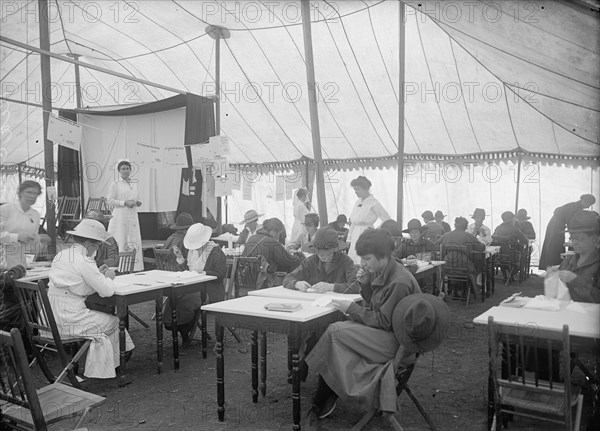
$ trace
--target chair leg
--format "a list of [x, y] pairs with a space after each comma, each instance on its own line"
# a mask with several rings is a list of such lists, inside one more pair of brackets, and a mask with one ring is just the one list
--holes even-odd
[[422, 405], [418, 399], [412, 392], [407, 384], [405, 384], [403, 389], [411, 399], [421, 414], [427, 422], [433, 431], [438, 431], [435, 423], [431, 417]]
[[399, 421], [396, 415], [392, 413], [390, 413], [385, 415], [386, 418], [392, 427], [395, 431], [404, 431], [404, 428], [401, 426]]
[[579, 430], [580, 428], [580, 424], [582, 409], [583, 400], [583, 396], [581, 393], [578, 397], [577, 404], [577, 408], [575, 418], [575, 423], [573, 429], [575, 430]]
[[128, 310], [128, 315], [134, 318], [139, 323], [146, 328], [149, 328], [149, 325], [143, 320], [133, 312], [130, 310]]
[[239, 344], [240, 342], [241, 344], [241, 339], [237, 333], [235, 332], [235, 328], [231, 327], [227, 326], [229, 327], [227, 327], [230, 332]]
[[375, 415], [377, 413], [377, 409], [370, 409], [370, 410], [366, 412], [363, 416], [351, 429], [351, 431], [361, 431], [370, 421]]
[[90, 410], [90, 407], [86, 407], [83, 411], [81, 416], [78, 420], [73, 428], [73, 430], [75, 430], [80, 427]]
[[91, 340], [87, 340], [84, 344], [72, 358], [65, 368], [61, 372], [54, 382], [54, 384], [61, 382], [65, 375], [68, 375], [69, 379], [74, 387], [80, 389], [81, 387], [80, 383], [77, 379], [77, 377], [73, 371], [73, 369], [78, 361], [89, 348], [91, 344]]

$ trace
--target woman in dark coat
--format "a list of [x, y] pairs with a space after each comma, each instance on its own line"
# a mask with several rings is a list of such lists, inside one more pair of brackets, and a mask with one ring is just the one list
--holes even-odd
[[581, 196], [579, 201], [569, 203], [555, 209], [553, 217], [550, 220], [547, 227], [541, 253], [539, 265], [539, 270], [544, 270], [549, 266], [559, 265], [561, 262], [560, 254], [564, 252], [564, 244], [565, 240], [564, 233], [567, 224], [575, 213], [589, 207], [594, 204], [596, 200], [593, 195], [585, 194]]

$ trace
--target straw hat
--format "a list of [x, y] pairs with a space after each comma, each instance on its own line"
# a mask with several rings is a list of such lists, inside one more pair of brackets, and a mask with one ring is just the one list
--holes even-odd
[[212, 233], [212, 229], [208, 226], [206, 226], [201, 223], [196, 223], [191, 226], [186, 233], [183, 243], [185, 247], [189, 250], [193, 250], [201, 248], [202, 246], [210, 240]]
[[244, 219], [238, 224], [240, 224], [244, 225], [253, 221], [258, 220], [258, 218], [264, 215], [265, 214], [259, 214], [254, 209], [247, 211], [244, 215]]
[[103, 224], [96, 220], [88, 219], [83, 219], [75, 228], [74, 230], [68, 231], [65, 233], [76, 236], [104, 242], [107, 238], [107, 233], [105, 228]]
[[395, 307], [392, 318], [392, 325], [394, 334], [399, 342], [415, 352], [425, 352], [433, 350], [438, 347], [446, 336], [446, 330], [451, 320], [448, 307], [443, 300], [430, 294], [424, 294], [420, 293], [410, 295], [403, 298]]
[[186, 229], [194, 224], [194, 221], [192, 217], [189, 213], [185, 212], [179, 214], [176, 218], [175, 224], [171, 225], [169, 229], [176, 230]]

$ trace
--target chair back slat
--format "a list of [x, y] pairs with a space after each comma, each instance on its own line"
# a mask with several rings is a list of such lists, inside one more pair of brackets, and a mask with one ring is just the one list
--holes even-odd
[[254, 257], [235, 257], [232, 272], [232, 276], [234, 291], [234, 296], [238, 298], [240, 289], [251, 290], [255, 290], [260, 288], [259, 283], [259, 275], [263, 269], [261, 266], [262, 260], [262, 256], [258, 256]]
[[94, 198], [90, 197], [87, 202], [85, 210], [85, 214], [86, 213], [91, 210], [96, 210], [100, 211], [103, 215], [110, 215], [111, 212], [108, 206], [104, 197]]
[[119, 252], [119, 266], [118, 270], [120, 274], [128, 274], [133, 272], [134, 270], [135, 259], [136, 253], [136, 249], [131, 249], [133, 250], [123, 252]]
[[[3, 401], [20, 406], [29, 410], [31, 414], [34, 427], [35, 430], [46, 431], [47, 427], [28, 363], [27, 357], [19, 329], [13, 328], [10, 333], [0, 331], [0, 380], [2, 380], [2, 385], [0, 385], [0, 397]], [[8, 408], [4, 404], [3, 409]]]
[[176, 256], [174, 254], [171, 249], [167, 249], [155, 248], [154, 253], [156, 261], [156, 269], [160, 270], [176, 272], [180, 270], [180, 268], [176, 260]]
[[[488, 320], [489, 340], [489, 363], [492, 389], [497, 420], [500, 420], [501, 411], [513, 414], [522, 414], [526, 416], [567, 424], [571, 430], [571, 410], [573, 403], [570, 369], [570, 338], [568, 325], [564, 325], [561, 332], [539, 331], [538, 327], [525, 327], [517, 328], [496, 324], [491, 316]], [[560, 352], [560, 374], [563, 382], [558, 382], [553, 374], [556, 352]], [[497, 367], [498, 347], [501, 343], [503, 360], [502, 377], [498, 378]], [[546, 405], [550, 402], [547, 397], [560, 398], [562, 402], [551, 405], [556, 407], [556, 415], [549, 414]], [[519, 409], [507, 411], [516, 402]], [[537, 410], [536, 405], [545, 405]]]
[[67, 219], [65, 218], [73, 219], [77, 217], [79, 211], [79, 207], [80, 203], [79, 197], [65, 197], [64, 200], [61, 216], [62, 219]]

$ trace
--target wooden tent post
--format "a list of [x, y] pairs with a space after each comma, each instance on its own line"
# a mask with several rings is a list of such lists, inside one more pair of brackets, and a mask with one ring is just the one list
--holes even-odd
[[398, 163], [397, 168], [398, 172], [397, 183], [397, 220], [403, 227], [403, 177], [404, 167], [403, 163], [404, 151], [404, 124], [405, 108], [404, 104], [405, 90], [404, 86], [405, 76], [405, 6], [403, 2], [399, 2], [399, 91], [399, 114], [398, 137], [398, 150], [397, 157]]
[[314, 68], [310, 14], [310, 5], [309, 0], [301, 0], [302, 23], [303, 29], [307, 79], [309, 100], [310, 119], [313, 145], [314, 161], [316, 173], [316, 181], [318, 204], [318, 209], [320, 221], [320, 225], [324, 226], [328, 224], [324, 180], [324, 169], [321, 150], [320, 133], [318, 114], [318, 109], [316, 101], [316, 86]]
[[[40, 64], [42, 87], [43, 134], [44, 144], [45, 178], [46, 188], [54, 186], [54, 168], [53, 143], [49, 141], [47, 136], [48, 132], [49, 116], [52, 109], [52, 102], [50, 96], [51, 91], [45, 91], [51, 87], [50, 56], [41, 53], [40, 58]], [[50, 42], [48, 20], [48, 4], [47, 0], [38, 0], [39, 8], [39, 22], [40, 44], [41, 50], [50, 51]], [[48, 246], [48, 253], [52, 258], [56, 252], [56, 224], [54, 206], [48, 198], [48, 194], [46, 192], [46, 225], [48, 234], [51, 240]]]
[[[85, 209], [84, 184], [84, 174], [86, 171], [83, 165], [82, 152], [81, 145], [78, 152], [79, 160], [79, 167], [80, 189], [80, 201], [81, 219], [86, 215], [84, 213]], [[75, 62], [74, 67], [75, 80], [76, 98], [76, 106], [78, 110], [82, 107], [82, 98], [80, 78], [80, 73], [79, 64]], [[74, 58], [75, 60], [79, 60], [80, 55], [78, 54], [71, 53], [67, 56]]]
[[518, 211], [519, 202], [520, 186], [521, 167], [522, 161], [522, 153], [519, 148], [518, 158], [517, 175], [516, 193], [515, 204], [515, 209], [514, 214], [516, 215]]

